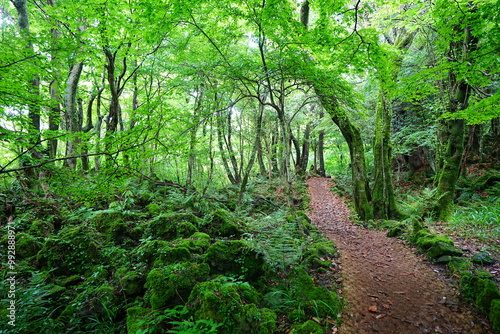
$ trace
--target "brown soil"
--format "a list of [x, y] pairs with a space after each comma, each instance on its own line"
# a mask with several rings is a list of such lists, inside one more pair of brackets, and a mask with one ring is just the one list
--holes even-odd
[[409, 248], [399, 239], [385, 237], [385, 232], [367, 229], [354, 225], [349, 218], [350, 213], [343, 200], [330, 191], [331, 184], [328, 178], [312, 178], [307, 181], [311, 199], [309, 215], [315, 225], [321, 229], [337, 246], [340, 256], [339, 260], [343, 278], [342, 287], [342, 295], [346, 303], [341, 319], [343, 324], [337, 329], [339, 334], [385, 333], [392, 334], [440, 333], [449, 334], [453, 333], [476, 334], [491, 333], [481, 319], [475, 316], [473, 311], [459, 303], [456, 288], [443, 281], [443, 275], [438, 274], [439, 268], [433, 268]]

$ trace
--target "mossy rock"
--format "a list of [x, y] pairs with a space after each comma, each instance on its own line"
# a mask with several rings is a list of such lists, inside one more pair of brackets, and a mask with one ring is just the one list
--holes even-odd
[[331, 266], [331, 261], [326, 257], [338, 257], [334, 244], [330, 241], [324, 241], [320, 242], [314, 243], [308, 247], [307, 251], [304, 254], [304, 259], [303, 264], [311, 268], [317, 269], [318, 268], [327, 268]]
[[474, 263], [484, 265], [490, 265], [494, 263], [495, 262], [493, 258], [489, 253], [485, 252], [480, 252], [482, 253], [476, 253], [471, 260]]
[[451, 245], [438, 241], [437, 241], [427, 250], [427, 254], [430, 258], [435, 259], [448, 255], [451, 256], [459, 256], [463, 255], [463, 251], [460, 249]]
[[161, 206], [155, 203], [150, 203], [152, 204], [148, 204], [145, 208], [148, 213], [153, 216], [161, 214], [163, 210]]
[[149, 227], [151, 232], [151, 236], [154, 238], [170, 241], [179, 238], [186, 238], [198, 231], [197, 227], [191, 222], [196, 217], [191, 214], [168, 214], [160, 215], [155, 218], [149, 222]]
[[432, 247], [437, 243], [440, 243], [452, 246], [454, 245], [453, 241], [449, 237], [445, 235], [437, 235], [432, 233], [425, 229], [423, 229], [416, 233], [414, 238], [417, 246], [422, 250], [426, 250]]
[[176, 263], [187, 262], [191, 261], [191, 254], [188, 248], [181, 246], [177, 246], [175, 247], [166, 247], [162, 248], [157, 251], [157, 257], [153, 264], [153, 267], [160, 267], [165, 266]]
[[250, 249], [244, 241], [238, 240], [229, 240], [227, 241], [218, 241], [208, 248], [206, 255], [206, 260], [210, 266], [212, 274], [232, 275], [237, 276], [244, 276], [247, 280], [254, 281], [265, 272], [262, 269], [264, 262], [262, 254]]
[[500, 293], [495, 283], [491, 280], [487, 279], [483, 279], [476, 276], [469, 272], [462, 273], [460, 280], [460, 287], [463, 295], [470, 300], [474, 302], [479, 309], [486, 311], [490, 310], [492, 300], [500, 299]]
[[464, 258], [456, 257], [452, 257], [451, 261], [448, 262], [448, 267], [452, 273], [456, 273], [467, 272], [471, 267], [472, 269], [472, 263], [466, 259]]
[[449, 255], [443, 255], [435, 260], [436, 263], [441, 264], [446, 264], [452, 261], [453, 257]]
[[111, 224], [115, 224], [120, 222], [124, 222], [125, 218], [123, 214], [119, 211], [115, 210], [104, 210], [98, 212], [94, 214], [90, 221], [93, 226], [100, 232], [103, 233], [108, 230]]
[[308, 314], [320, 317], [325, 317], [330, 316], [335, 318], [342, 308], [342, 303], [339, 296], [334, 292], [330, 291], [323, 287], [316, 287], [312, 279], [304, 268], [300, 267], [295, 267], [289, 272], [288, 279], [290, 286], [291, 298], [299, 302], [299, 304]]
[[204, 232], [210, 235], [215, 235], [225, 237], [240, 237], [244, 229], [243, 223], [239, 222], [235, 222], [235, 218], [233, 216], [229, 211], [219, 208], [212, 212], [205, 218], [205, 223], [199, 228]]
[[267, 334], [271, 334], [275, 332], [277, 328], [276, 325], [277, 315], [272, 310], [265, 308], [258, 308], [254, 303], [244, 305], [241, 311], [242, 312], [234, 313], [235, 329], [234, 333], [244, 333]]
[[322, 334], [325, 332], [324, 331], [323, 327], [314, 321], [313, 320], [309, 320], [304, 323], [295, 328], [295, 329], [294, 333], [299, 334]]
[[126, 270], [117, 271], [115, 276], [118, 282], [118, 285], [125, 294], [129, 297], [135, 297], [143, 294], [145, 290], [144, 285], [146, 281], [144, 277], [140, 272], [134, 271], [128, 271], [127, 268], [122, 268]]
[[84, 281], [84, 277], [81, 275], [73, 275], [71, 276], [70, 276], [61, 281], [60, 285], [64, 287], [68, 287], [80, 284], [81, 283]]
[[55, 228], [53, 223], [45, 220], [34, 220], [31, 224], [31, 225], [28, 231], [29, 234], [36, 237], [46, 237], [54, 233], [55, 232]]
[[407, 228], [406, 224], [400, 222], [396, 222], [389, 227], [387, 231], [387, 237], [398, 237], [402, 235], [407, 229]]
[[253, 333], [257, 334], [272, 333], [276, 331], [276, 314], [271, 310], [264, 308], [258, 308], [257, 306], [261, 298], [259, 294], [250, 284], [241, 282], [235, 282], [226, 278], [222, 277], [218, 279], [202, 283], [198, 283], [192, 291], [187, 304], [195, 320], [211, 320], [222, 325], [218, 329], [218, 333], [225, 333], [229, 334], [236, 333]]
[[102, 236], [94, 229], [89, 226], [81, 225], [69, 226], [64, 228], [55, 236], [46, 240], [42, 248], [37, 255], [37, 263], [43, 268], [54, 269], [54, 274], [59, 275], [78, 274], [82, 274], [95, 264], [101, 262], [102, 258], [100, 253]]
[[188, 249], [192, 252], [197, 254], [201, 254], [205, 252], [209, 248], [210, 244], [211, 238], [208, 234], [201, 232], [196, 232], [188, 238], [175, 240], [174, 239], [173, 244], [177, 247], [184, 247]]
[[131, 239], [136, 239], [137, 235], [130, 232], [137, 232], [133, 230], [135, 224], [131, 222], [118, 221], [114, 221], [109, 224], [108, 228], [104, 232], [104, 236], [105, 234], [107, 240], [115, 242], [117, 244], [123, 244], [126, 240]]
[[155, 329], [156, 325], [153, 321], [155, 316], [154, 315], [154, 310], [148, 308], [138, 307], [132, 307], [127, 309], [126, 313], [127, 313], [126, 321], [127, 331], [128, 334], [136, 334], [142, 332], [153, 333]]
[[495, 333], [500, 333], [500, 299], [494, 299], [496, 300], [492, 300], [489, 314], [489, 318], [491, 323], [492, 329], [493, 329]]
[[192, 289], [196, 283], [206, 280], [208, 278], [210, 267], [204, 263], [200, 264], [190, 263], [186, 263], [176, 264], [160, 268], [155, 268], [148, 273], [145, 286], [148, 290], [146, 293], [146, 298], [153, 309], [158, 309], [167, 306], [169, 303], [182, 302], [187, 299]]
[[15, 243], [16, 248], [15, 250], [19, 260], [24, 259], [31, 257], [35, 255], [39, 252], [42, 247], [41, 243], [35, 238], [29, 234], [25, 233], [17, 233], [16, 238], [16, 245]]
[[150, 263], [154, 261], [154, 259], [158, 257], [158, 252], [162, 249], [169, 247], [169, 243], [163, 240], [153, 240], [146, 242], [146, 243], [135, 250], [135, 253], [139, 258], [142, 261]]

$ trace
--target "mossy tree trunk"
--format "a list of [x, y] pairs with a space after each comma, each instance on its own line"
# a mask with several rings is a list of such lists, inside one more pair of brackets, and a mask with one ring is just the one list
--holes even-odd
[[[382, 219], [397, 219], [402, 217], [396, 203], [393, 184], [391, 132], [393, 90], [402, 64], [404, 53], [400, 52], [390, 56], [380, 70], [381, 75], [380, 79], [379, 97], [375, 113], [375, 136], [373, 144], [374, 158], [374, 178], [372, 199], [374, 217]], [[408, 50], [412, 43], [415, 33], [409, 33], [405, 31], [397, 31], [394, 36], [385, 35], [387, 43], [392, 44], [398, 51], [404, 51]]]
[[[442, 164], [437, 176], [437, 188], [434, 199], [432, 210], [436, 218], [442, 221], [448, 220], [452, 213], [454, 202], [456, 184], [460, 174], [460, 167], [464, 152], [465, 122], [459, 119], [453, 120], [442, 120], [441, 129], [439, 135], [440, 139], [442, 156]], [[450, 115], [467, 108], [472, 88], [467, 82], [466, 78], [463, 78], [463, 74], [459, 76], [452, 67], [448, 74], [448, 79], [447, 83], [449, 100], [447, 110]], [[478, 38], [473, 35], [469, 27], [465, 27], [463, 34], [465, 39], [451, 42], [447, 57], [451, 63], [457, 62], [457, 56], [460, 55], [463, 61], [469, 61], [470, 52], [477, 50]], [[455, 30], [461, 33], [461, 28], [456, 26]], [[476, 10], [471, 7], [471, 11]]]
[[392, 157], [391, 134], [391, 120], [392, 112], [388, 106], [384, 95], [380, 94], [381, 95], [377, 104], [375, 120], [375, 136], [373, 145], [374, 155], [374, 178], [372, 198], [373, 212], [374, 217], [381, 219], [397, 219], [402, 216], [398, 209], [395, 198], [392, 176]]

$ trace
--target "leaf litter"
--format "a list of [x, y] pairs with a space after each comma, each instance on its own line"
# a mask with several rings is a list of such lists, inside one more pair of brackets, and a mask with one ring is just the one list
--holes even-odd
[[383, 231], [370, 230], [353, 224], [349, 218], [351, 213], [342, 199], [329, 189], [333, 186], [331, 178], [312, 178], [307, 181], [311, 201], [310, 206], [311, 210], [308, 214], [312, 221], [329, 238], [336, 244], [340, 257], [336, 261], [342, 275], [341, 283], [341, 292], [346, 304], [341, 317], [342, 325], [334, 331], [343, 334], [386, 333], [410, 334], [423, 333], [462, 334], [487, 334], [492, 333], [475, 311], [460, 303], [456, 287], [445, 281], [441, 272], [435, 272], [429, 263], [423, 258], [416, 255], [400, 239], [388, 238]]

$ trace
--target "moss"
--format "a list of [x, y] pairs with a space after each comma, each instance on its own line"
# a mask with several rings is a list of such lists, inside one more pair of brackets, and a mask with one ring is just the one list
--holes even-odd
[[387, 237], [398, 237], [402, 235], [407, 229], [407, 228], [406, 224], [399, 222], [393, 224], [388, 228], [387, 233]]
[[109, 228], [112, 223], [123, 222], [124, 218], [123, 214], [119, 211], [110, 210], [101, 211], [96, 213], [91, 219], [91, 223], [99, 232], [103, 233]]
[[161, 206], [155, 203], [150, 203], [152, 204], [148, 204], [145, 208], [147, 212], [151, 215], [159, 215], [162, 211], [163, 210]]
[[300, 306], [310, 314], [319, 317], [324, 317], [328, 316], [335, 317], [340, 311], [342, 307], [342, 303], [339, 296], [335, 293], [330, 291], [323, 287], [316, 287], [313, 281], [304, 268], [300, 267], [297, 267], [292, 269], [288, 277], [292, 299], [298, 301]]
[[476, 253], [471, 260], [474, 263], [485, 265], [490, 265], [494, 263], [494, 259], [493, 258], [489, 253], [485, 252], [480, 252], [482, 253]]
[[151, 333], [147, 329], [152, 330], [154, 326], [153, 322], [147, 320], [152, 320], [152, 316], [154, 311], [151, 309], [139, 307], [133, 307], [127, 309], [126, 313], [127, 313], [126, 321], [127, 329], [127, 334], [135, 334], [140, 332], [144, 332]]
[[161, 308], [167, 306], [169, 302], [175, 302], [179, 297], [181, 302], [187, 299], [192, 289], [196, 283], [208, 279], [209, 269], [208, 264], [187, 263], [177, 264], [160, 268], [156, 268], [150, 271], [147, 277], [145, 287], [149, 289], [146, 293], [146, 298], [154, 309]]
[[307, 317], [303, 309], [295, 309], [288, 314], [288, 318], [291, 322], [296, 323], [300, 323], [305, 321]]
[[219, 333], [273, 333], [276, 329], [276, 314], [270, 310], [263, 308], [261, 309], [256, 306], [261, 298], [258, 292], [251, 286], [247, 283], [235, 282], [223, 277], [219, 279], [201, 283], [198, 283], [192, 291], [187, 304], [195, 320], [208, 319], [221, 324], [218, 330]]
[[46, 240], [42, 248], [37, 255], [37, 261], [40, 267], [54, 269], [55, 275], [81, 274], [90, 268], [95, 264], [101, 262], [101, 256], [100, 252], [101, 246], [100, 242], [102, 238], [100, 234], [89, 226], [81, 225], [76, 226], [69, 226], [60, 231], [58, 235]]
[[269, 309], [265, 308], [259, 309], [254, 303], [244, 305], [241, 311], [234, 314], [235, 328], [234, 332], [239, 333], [271, 334], [276, 331], [276, 324], [277, 316], [274, 312]]
[[19, 257], [19, 259], [24, 259], [36, 255], [41, 248], [41, 244], [32, 236], [26, 233], [18, 233], [16, 236], [16, 253]]
[[474, 302], [479, 309], [486, 311], [490, 310], [492, 300], [496, 299], [500, 299], [500, 293], [495, 283], [488, 279], [483, 279], [476, 276], [468, 272], [462, 274], [460, 281], [460, 287], [464, 296], [468, 299]]
[[232, 240], [230, 241], [218, 241], [208, 248], [206, 255], [206, 260], [209, 264], [211, 268], [211, 273], [216, 274], [231, 274], [237, 276], [245, 276], [246, 279], [251, 280], [255, 280], [264, 273], [262, 267], [264, 263], [263, 256], [248, 247], [246, 243], [240, 240]]
[[303, 262], [306, 266], [317, 269], [317, 268], [328, 267], [331, 265], [331, 261], [324, 258], [329, 257], [338, 257], [334, 244], [330, 241], [320, 242], [314, 243], [310, 246], [308, 248], [304, 255], [304, 260]]
[[241, 223], [236, 223], [234, 217], [229, 211], [219, 208], [212, 212], [207, 216], [206, 223], [201, 227], [203, 231], [210, 235], [216, 235], [226, 237], [238, 237], [242, 234], [243, 227]]
[[73, 275], [71, 276], [66, 278], [62, 281], [61, 281], [60, 285], [64, 287], [68, 287], [70, 286], [77, 285], [83, 281], [83, 277], [80, 275]]
[[194, 216], [191, 214], [167, 214], [165, 215], [160, 215], [153, 219], [149, 224], [150, 229], [152, 237], [164, 240], [173, 240], [179, 238], [184, 238], [188, 237], [199, 230], [196, 227], [192, 222], [187, 221], [193, 219]]
[[120, 271], [122, 272], [117, 272], [116, 277], [118, 281], [118, 284], [121, 289], [127, 296], [132, 297], [142, 295], [145, 290], [144, 286], [145, 282], [144, 275], [136, 271]]
[[493, 329], [495, 333], [500, 333], [500, 299], [494, 299], [496, 300], [492, 300], [489, 314], [489, 318], [491, 323], [492, 329]]
[[159, 267], [164, 266], [175, 263], [186, 262], [191, 260], [191, 255], [189, 249], [185, 247], [179, 246], [174, 247], [166, 247], [162, 248], [157, 251], [157, 257], [153, 265], [155, 267]]
[[177, 247], [183, 247], [188, 248], [191, 252], [199, 254], [203, 253], [207, 250], [210, 245], [210, 241], [211, 239], [209, 235], [201, 232], [196, 232], [188, 238], [176, 240], [174, 243]]
[[466, 271], [472, 267], [472, 264], [467, 259], [455, 257], [452, 257], [451, 261], [448, 263], [448, 267], [452, 273], [458, 273]]
[[54, 224], [48, 221], [42, 220], [34, 220], [31, 224], [31, 225], [28, 231], [29, 234], [36, 237], [45, 237], [49, 235], [54, 233], [55, 227], [54, 229]]
[[435, 259], [437, 259], [441, 257], [446, 255], [453, 256], [459, 256], [463, 255], [463, 251], [462, 250], [448, 244], [438, 241], [437, 241], [427, 250], [427, 254], [430, 258]]
[[296, 326], [295, 333], [300, 334], [323, 334], [324, 330], [319, 324], [312, 320], [309, 320], [297, 327]]
[[417, 246], [423, 250], [426, 250], [432, 247], [437, 243], [440, 243], [452, 246], [454, 245], [453, 241], [449, 237], [445, 235], [438, 235], [431, 233], [425, 229], [423, 229], [416, 233], [414, 239]]
[[164, 248], [169, 247], [169, 243], [165, 241], [161, 240], [152, 240], [154, 241], [149, 241], [147, 242], [143, 245], [138, 248], [135, 252], [139, 258], [141, 260], [145, 262], [152, 262], [157, 256], [159, 250]]

